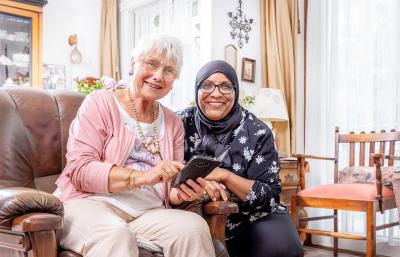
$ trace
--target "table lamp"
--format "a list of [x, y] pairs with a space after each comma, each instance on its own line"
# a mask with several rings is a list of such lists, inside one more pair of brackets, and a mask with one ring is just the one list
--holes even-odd
[[254, 104], [249, 107], [249, 110], [265, 123], [273, 130], [271, 121], [288, 121], [288, 113], [286, 105], [285, 99], [281, 90], [272, 88], [260, 88], [256, 93], [255, 97]]

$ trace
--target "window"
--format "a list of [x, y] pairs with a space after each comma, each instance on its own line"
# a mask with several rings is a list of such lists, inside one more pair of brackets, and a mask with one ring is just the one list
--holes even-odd
[[[307, 67], [306, 140], [305, 151], [310, 154], [333, 155], [334, 148], [333, 141], [334, 130], [335, 126], [339, 126], [342, 132], [400, 129], [400, 32], [398, 28], [400, 7], [400, 2], [395, 0], [343, 0], [329, 1], [309, 0], [307, 40]], [[361, 214], [348, 212], [341, 215], [339, 229], [343, 232], [365, 233], [365, 225], [360, 218]], [[393, 242], [400, 239], [399, 227], [379, 231], [377, 235], [382, 240]], [[314, 185], [331, 182], [331, 177], [326, 174], [314, 174], [311, 180]], [[380, 219], [396, 221], [397, 213], [393, 212], [384, 216], [377, 214]], [[315, 169], [324, 164], [313, 162], [311, 164]], [[328, 226], [321, 221], [318, 226]], [[341, 156], [341, 160], [346, 160], [347, 156]]]
[[194, 99], [194, 89], [195, 75], [200, 66], [200, 48], [199, 44], [200, 34], [200, 9], [198, 0], [170, 0], [148, 1], [126, 1], [120, 2], [121, 15], [120, 28], [121, 50], [121, 56], [122, 78], [127, 79], [129, 68], [129, 61], [131, 52], [135, 45], [142, 36], [150, 34], [169, 34], [178, 37], [182, 42], [184, 47], [183, 60], [183, 65], [179, 79], [174, 83], [172, 91], [160, 101], [165, 105], [174, 110], [178, 110], [188, 107]]

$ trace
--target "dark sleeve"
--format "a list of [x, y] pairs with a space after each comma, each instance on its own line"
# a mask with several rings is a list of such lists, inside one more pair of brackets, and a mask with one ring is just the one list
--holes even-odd
[[251, 211], [264, 212], [270, 213], [279, 203], [280, 199], [279, 197], [281, 190], [281, 185], [279, 177], [280, 164], [273, 136], [271, 130], [267, 129], [265, 134], [260, 137], [257, 142], [254, 154], [252, 155], [252, 159], [248, 162], [247, 171], [248, 179], [255, 180], [255, 182], [252, 188], [246, 197], [245, 207]]

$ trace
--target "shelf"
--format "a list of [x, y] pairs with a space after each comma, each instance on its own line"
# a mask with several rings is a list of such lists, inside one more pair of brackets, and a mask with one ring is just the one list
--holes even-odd
[[4, 67], [17, 68], [25, 69], [29, 70], [30, 68], [29, 64], [26, 66], [21, 66], [12, 64], [14, 65], [6, 65], [0, 64], [0, 67]]
[[30, 44], [30, 40], [28, 39], [27, 41], [23, 41], [11, 40], [4, 38], [0, 38], [0, 42], [1, 41], [7, 42], [11, 44], [15, 43], [20, 44]]
[[[18, 79], [21, 74], [28, 74], [29, 76], [18, 81], [29, 79], [29, 85], [36, 87], [41, 87], [42, 83], [42, 12], [43, 14], [42, 6], [47, 2], [44, 0], [18, 0], [14, 1], [6, 0], [0, 2], [0, 55], [6, 55], [10, 61], [2, 60], [3, 65], [0, 64], [0, 86], [6, 84], [5, 77]], [[4, 49], [7, 45], [7, 51]], [[7, 66], [3, 64], [11, 64]]]

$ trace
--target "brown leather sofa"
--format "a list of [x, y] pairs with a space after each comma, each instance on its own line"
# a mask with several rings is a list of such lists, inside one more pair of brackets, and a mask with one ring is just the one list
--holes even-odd
[[[63, 204], [51, 194], [55, 188], [55, 181], [65, 165], [66, 161], [65, 157], [69, 126], [84, 98], [82, 94], [64, 91], [48, 91], [26, 88], [0, 88], [0, 257], [7, 256], [33, 256], [37, 257], [74, 256], [81, 256], [72, 252], [59, 249], [56, 237], [56, 231], [63, 228]], [[228, 256], [224, 246], [224, 232], [227, 214], [237, 212], [237, 205], [231, 202], [213, 202], [205, 204], [199, 201], [190, 203], [187, 208], [202, 214], [208, 222], [216, 250], [217, 256]], [[152, 253], [141, 249], [140, 257], [150, 257], [163, 256], [159, 253]]]

